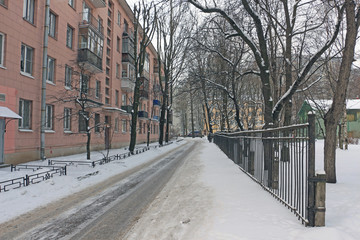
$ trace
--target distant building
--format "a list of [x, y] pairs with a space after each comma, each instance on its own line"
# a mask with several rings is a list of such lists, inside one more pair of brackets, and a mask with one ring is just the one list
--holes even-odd
[[[301, 123], [307, 122], [307, 115], [309, 111], [315, 111], [317, 116], [316, 119], [316, 134], [317, 138], [323, 138], [325, 131], [324, 121], [321, 117], [321, 113], [325, 113], [332, 103], [332, 100], [305, 100], [298, 113], [299, 118]], [[347, 126], [348, 138], [360, 138], [360, 99], [347, 99], [346, 102]]]

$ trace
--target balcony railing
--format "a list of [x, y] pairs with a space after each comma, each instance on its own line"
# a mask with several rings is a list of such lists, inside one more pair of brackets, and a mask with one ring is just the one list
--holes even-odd
[[82, 49], [79, 49], [78, 52], [78, 62], [80, 63], [84, 63], [85, 65], [83, 66], [87, 69], [96, 73], [102, 72], [102, 58], [101, 58], [86, 48]]
[[130, 105], [123, 105], [125, 106], [121, 106], [121, 109], [126, 111], [127, 113], [131, 113], [132, 111], [132, 106]]
[[85, 12], [81, 12], [83, 13], [80, 13], [81, 17], [81, 21], [79, 24], [79, 28], [86, 28], [90, 27], [94, 30], [98, 32], [101, 36], [99, 36], [103, 38], [104, 34], [104, 28], [99, 20], [90, 13]]
[[135, 82], [128, 78], [124, 77], [121, 80], [121, 89], [126, 92], [133, 92], [135, 86]]
[[161, 104], [160, 100], [154, 99], [153, 101], [153, 105], [156, 106], [161, 106]]
[[103, 0], [90, 0], [90, 1], [93, 5], [95, 8], [102, 8], [106, 7], [106, 2]]
[[138, 113], [138, 117], [141, 118], [148, 118], [148, 112], [144, 111], [139, 111]]

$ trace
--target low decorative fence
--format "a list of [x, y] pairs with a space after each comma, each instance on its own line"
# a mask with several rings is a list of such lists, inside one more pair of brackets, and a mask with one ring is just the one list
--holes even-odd
[[41, 182], [51, 178], [55, 175], [59, 175], [59, 176], [68, 174], [67, 173], [67, 171], [66, 166], [50, 166], [52, 167], [47, 166], [33, 165], [20, 164], [18, 165], [12, 165], [10, 166], [11, 170], [11, 172], [16, 171], [25, 170], [29, 170], [36, 171], [42, 169], [49, 169], [39, 173], [29, 174], [28, 174], [23, 177], [16, 178], [0, 182], [0, 192], [4, 192], [9, 191], [9, 190], [18, 188]]
[[324, 226], [325, 222], [325, 175], [321, 174], [315, 175], [315, 115], [308, 114], [309, 123], [264, 130], [247, 131], [234, 133], [216, 133], [214, 136], [214, 143], [231, 159], [241, 167], [239, 168], [285, 205], [307, 226]]

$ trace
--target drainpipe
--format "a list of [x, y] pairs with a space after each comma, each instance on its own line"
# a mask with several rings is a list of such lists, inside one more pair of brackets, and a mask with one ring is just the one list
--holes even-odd
[[45, 11], [45, 17], [44, 34], [43, 55], [42, 77], [41, 99], [41, 120], [40, 124], [41, 129], [40, 140], [40, 156], [41, 160], [45, 160], [46, 159], [45, 154], [45, 133], [46, 115], [45, 117], [46, 111], [46, 92], [47, 64], [48, 60], [47, 56], [48, 48], [48, 44], [49, 22], [50, 0], [46, 0]]

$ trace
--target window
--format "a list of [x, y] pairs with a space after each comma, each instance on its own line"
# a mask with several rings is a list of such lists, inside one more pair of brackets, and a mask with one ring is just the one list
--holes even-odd
[[150, 68], [150, 64], [149, 55], [147, 52], [146, 54], [144, 66], [144, 70], [148, 72], [149, 72]]
[[88, 93], [89, 83], [89, 77], [87, 75], [81, 74], [80, 79], [80, 93], [88, 94], [86, 93]]
[[4, 64], [4, 51], [5, 53], [4, 46], [5, 38], [4, 34], [0, 33], [0, 66], [3, 66]]
[[47, 73], [47, 81], [54, 83], [55, 69], [55, 59], [52, 58], [48, 56]]
[[67, 28], [66, 42], [66, 46], [70, 48], [71, 50], [73, 47], [73, 41], [74, 29], [68, 25]]
[[45, 124], [45, 129], [50, 130], [54, 129], [53, 128], [53, 105], [46, 105], [46, 109]]
[[71, 109], [69, 108], [64, 108], [64, 131], [71, 131]]
[[72, 87], [72, 77], [73, 69], [67, 65], [65, 67], [65, 87], [71, 89]]
[[128, 24], [126, 20], [124, 20], [124, 32], [127, 33], [128, 33]]
[[89, 114], [90, 113], [86, 112], [79, 111], [79, 132], [86, 132], [86, 126], [87, 120], [89, 116]]
[[120, 27], [121, 23], [121, 15], [119, 11], [118, 12], [117, 19], [117, 23]]
[[109, 95], [110, 91], [109, 92], [110, 89], [106, 87], [105, 90], [105, 94], [108, 95]]
[[122, 106], [128, 105], [127, 104], [127, 98], [126, 94], [122, 94]]
[[116, 49], [119, 53], [120, 51], [120, 38], [118, 37], [117, 36]]
[[0, 5], [6, 6], [7, 4], [6, 0], [0, 0]]
[[116, 63], [116, 78], [120, 78], [120, 64]]
[[115, 118], [115, 122], [114, 131], [117, 132], [119, 131], [119, 119], [117, 118]]
[[49, 36], [50, 36], [54, 38], [56, 37], [56, 25], [57, 19], [56, 15], [52, 12], [50, 10], [49, 23]]
[[117, 90], [115, 90], [115, 105], [118, 106], [119, 106], [119, 91]]
[[19, 101], [19, 114], [22, 118], [23, 119], [19, 119], [19, 122], [18, 127], [22, 129], [31, 129], [32, 107], [32, 101], [21, 99]]
[[21, 62], [20, 64], [21, 68], [21, 72], [26, 73], [30, 75], [32, 75], [33, 54], [34, 49], [30, 47], [23, 44], [21, 46]]
[[24, 0], [23, 9], [23, 18], [29, 22], [33, 24], [34, 22], [34, 10], [35, 0]]
[[73, 8], [75, 8], [75, 0], [68, 0], [68, 4]]
[[98, 132], [96, 133], [100, 132], [100, 114], [97, 114], [96, 112], [95, 117], [95, 132]]
[[95, 97], [98, 98], [100, 98], [101, 82], [100, 81], [96, 81], [96, 82]]
[[127, 124], [126, 120], [122, 120], [122, 131], [123, 133], [127, 132]]

